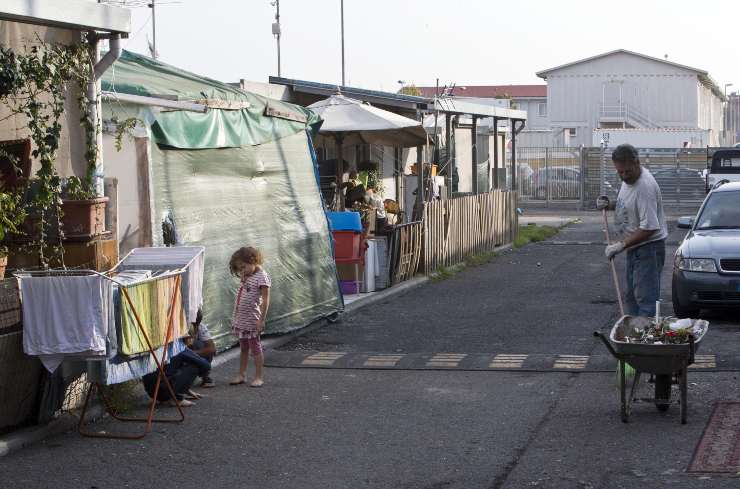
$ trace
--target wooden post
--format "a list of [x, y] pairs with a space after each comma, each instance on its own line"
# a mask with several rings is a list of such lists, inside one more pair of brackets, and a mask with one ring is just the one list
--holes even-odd
[[152, 202], [151, 185], [151, 154], [149, 150], [150, 140], [147, 138], [135, 137], [134, 140], [136, 154], [137, 187], [139, 200], [139, 209], [138, 218], [139, 236], [138, 247], [147, 247], [153, 245], [153, 223], [154, 219]]

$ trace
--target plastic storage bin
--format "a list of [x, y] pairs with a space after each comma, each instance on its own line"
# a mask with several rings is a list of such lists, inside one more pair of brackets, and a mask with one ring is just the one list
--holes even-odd
[[351, 260], [362, 261], [362, 253], [361, 246], [362, 236], [360, 233], [351, 231], [334, 231], [333, 235], [335, 243], [334, 246], [335, 259], [337, 262], [345, 260]]
[[326, 213], [330, 223], [332, 231], [349, 231], [362, 232], [362, 227], [360, 213], [358, 212], [328, 212]]
[[360, 284], [359, 282], [348, 280], [340, 280], [340, 289], [343, 295], [355, 294], [359, 294]]

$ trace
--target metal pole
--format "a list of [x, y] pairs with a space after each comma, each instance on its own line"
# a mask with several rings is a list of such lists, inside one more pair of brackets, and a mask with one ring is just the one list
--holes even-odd
[[280, 17], [279, 0], [276, 0], [276, 21], [278, 29], [276, 37], [277, 39], [277, 49], [278, 73], [278, 77], [281, 77], [281, 49], [280, 42], [281, 34]]
[[499, 188], [499, 174], [498, 170], [499, 158], [499, 149], [498, 118], [494, 117], [494, 165], [494, 188], [497, 189]]
[[472, 120], [472, 125], [471, 129], [472, 135], [472, 180], [472, 192], [474, 195], [478, 194], [478, 166], [477, 143], [477, 118], [474, 114]]
[[342, 74], [342, 86], [345, 86], [345, 62], [344, 39], [344, 1], [340, 0], [341, 10], [341, 52]]
[[516, 166], [516, 121], [510, 118], [511, 136], [511, 187], [511, 191], [517, 191], [516, 180], [516, 175], [517, 171]]
[[[425, 202], [424, 189], [424, 168], [423, 156], [422, 152], [424, 147], [420, 145], [416, 147], [417, 151], [416, 165], [417, 169], [417, 195], [416, 202], [420, 207], [420, 212], [423, 210], [423, 203]], [[423, 121], [423, 117], [420, 111], [417, 110], [417, 120]], [[416, 216], [420, 216], [420, 213]]]
[[447, 189], [447, 197], [452, 196], [452, 178], [454, 166], [453, 158], [454, 158], [452, 143], [452, 134], [451, 113], [445, 113], [446, 148], [447, 153], [446, 168], [446, 177], [445, 177]]
[[439, 140], [437, 132], [438, 130], [438, 115], [439, 113], [437, 105], [437, 101], [439, 94], [439, 78], [436, 79], [436, 84], [434, 102], [434, 156], [435, 154], [434, 160], [431, 164], [439, 164]]
[[152, 57], [157, 60], [156, 39], [156, 25], [155, 4], [155, 0], [152, 0], [150, 5], [152, 10], [152, 28], [153, 34], [152, 51]]

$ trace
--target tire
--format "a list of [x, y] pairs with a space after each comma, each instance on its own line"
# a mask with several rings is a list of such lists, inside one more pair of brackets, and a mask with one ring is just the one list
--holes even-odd
[[655, 375], [655, 391], [656, 407], [660, 412], [664, 412], [668, 410], [670, 406], [670, 402], [663, 401], [659, 402], [658, 399], [665, 400], [669, 400], [671, 395], [671, 381], [672, 383], [671, 375]]
[[682, 303], [677, 292], [675, 284], [672, 284], [672, 301], [674, 313], [678, 318], [697, 318], [699, 314], [700, 310], [698, 307], [693, 307]]

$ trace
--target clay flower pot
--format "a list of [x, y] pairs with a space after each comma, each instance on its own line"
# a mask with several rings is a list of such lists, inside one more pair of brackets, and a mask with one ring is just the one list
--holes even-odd
[[105, 232], [105, 210], [109, 197], [99, 197], [97, 198], [82, 200], [64, 200], [62, 204], [63, 217], [62, 220], [62, 227], [66, 237], [90, 237], [97, 236]]

